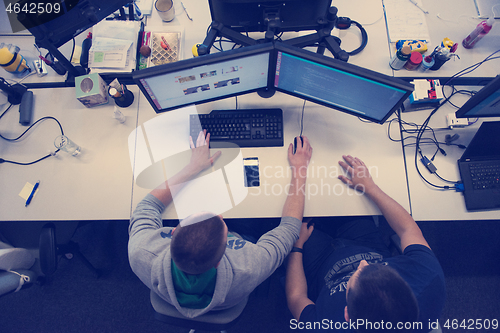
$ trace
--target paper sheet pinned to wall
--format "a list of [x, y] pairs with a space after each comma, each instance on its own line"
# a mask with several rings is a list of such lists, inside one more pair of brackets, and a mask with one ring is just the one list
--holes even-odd
[[[430, 40], [425, 14], [414, 4], [408, 0], [383, 0], [384, 9], [388, 34], [390, 43], [394, 43], [401, 39], [422, 40], [426, 40], [429, 44]], [[423, 9], [422, 1], [416, 0], [419, 6]]]

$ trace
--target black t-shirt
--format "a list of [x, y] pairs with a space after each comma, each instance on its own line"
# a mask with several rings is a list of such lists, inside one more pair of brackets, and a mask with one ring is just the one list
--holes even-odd
[[[441, 267], [433, 252], [426, 246], [415, 244], [407, 247], [403, 255], [387, 258], [367, 248], [355, 246], [343, 248], [333, 252], [320, 269], [316, 283], [321, 283], [322, 287], [315, 303], [305, 307], [300, 316], [301, 328], [312, 328], [319, 332], [331, 329], [339, 329], [344, 332], [352, 332], [354, 327], [344, 320], [344, 309], [346, 305], [346, 288], [347, 282], [358, 266], [361, 260], [365, 260], [370, 263], [382, 263], [394, 268], [409, 285], [412, 289], [418, 302], [420, 310], [419, 322], [423, 330], [415, 330], [419, 332], [429, 332], [429, 322], [434, 322], [439, 318], [445, 302], [445, 288], [444, 275]], [[371, 323], [376, 326], [381, 323]], [[413, 326], [418, 327], [418, 323]]]

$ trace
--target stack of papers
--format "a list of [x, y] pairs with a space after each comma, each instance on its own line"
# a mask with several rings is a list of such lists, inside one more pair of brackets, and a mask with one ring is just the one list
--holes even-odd
[[425, 14], [419, 7], [423, 8], [421, 0], [415, 0], [414, 2], [418, 4], [418, 7], [409, 0], [383, 0], [384, 9], [389, 39], [389, 42], [394, 43], [400, 40], [425, 40], [428, 44], [430, 40]]
[[89, 59], [89, 67], [94, 68], [123, 68], [127, 67], [129, 60], [128, 54], [131, 53], [132, 41], [100, 37], [96, 37], [93, 41]]
[[136, 63], [138, 35], [140, 28], [140, 21], [122, 21], [110, 20], [112, 21], [103, 20], [92, 28], [93, 35], [92, 42], [92, 46], [89, 52], [89, 67], [91, 71], [99, 73], [107, 71], [122, 72], [130, 72], [135, 69]]

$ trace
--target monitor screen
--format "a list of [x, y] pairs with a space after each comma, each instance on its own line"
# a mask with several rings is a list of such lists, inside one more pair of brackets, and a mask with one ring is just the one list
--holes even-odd
[[413, 85], [402, 80], [391, 77], [350, 64], [331, 58], [279, 43], [275, 44], [277, 52], [274, 86], [277, 90], [320, 104], [330, 107], [379, 123], [384, 123], [389, 116], [400, 107], [413, 90]]
[[500, 117], [500, 75], [497, 75], [494, 79], [468, 100], [460, 109], [456, 111], [456, 118], [461, 118], [493, 117]]
[[162, 65], [135, 72], [133, 78], [157, 113], [174, 109], [191, 104], [198, 104], [242, 94], [258, 91], [260, 89], [267, 89], [270, 76], [269, 66], [273, 48], [272, 42], [203, 56]]
[[276, 32], [287, 31], [310, 30], [314, 30], [321, 27], [319, 22], [326, 19], [327, 12], [331, 5], [332, 0], [223, 0], [209, 0], [210, 9], [212, 20], [221, 23], [225, 26], [240, 32], [263, 32], [267, 30], [267, 25], [268, 19], [279, 17], [279, 27], [277, 27]]

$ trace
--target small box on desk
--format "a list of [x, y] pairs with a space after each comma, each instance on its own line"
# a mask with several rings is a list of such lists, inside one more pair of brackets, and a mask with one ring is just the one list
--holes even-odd
[[75, 77], [76, 98], [83, 104], [88, 108], [99, 105], [108, 103], [108, 96], [106, 86], [106, 84], [99, 74], [95, 73], [92, 74]]
[[414, 111], [419, 110], [432, 108], [436, 107], [443, 98], [441, 86], [439, 80], [427, 79], [420, 79], [412, 81], [414, 85], [414, 91], [404, 103], [404, 112]]

